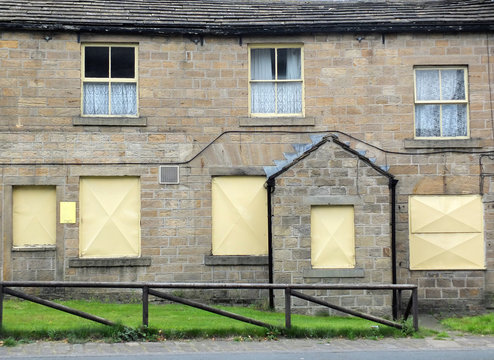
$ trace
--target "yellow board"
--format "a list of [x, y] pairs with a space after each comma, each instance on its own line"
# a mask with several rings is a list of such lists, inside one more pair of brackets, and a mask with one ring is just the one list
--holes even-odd
[[74, 202], [60, 202], [60, 223], [75, 223], [76, 221], [76, 203]]
[[410, 236], [409, 240], [410, 254], [410, 269], [415, 270], [468, 270], [485, 268], [485, 249], [483, 231], [483, 209], [480, 195], [462, 195], [456, 196], [442, 195], [440, 196], [411, 196], [409, 200], [409, 220]]
[[89, 177], [80, 179], [80, 235], [79, 256], [85, 258], [100, 258], [135, 257], [140, 256], [140, 183], [138, 177]]
[[410, 222], [412, 233], [442, 233], [446, 232], [450, 233], [465, 232], [481, 232], [483, 224], [482, 213], [482, 203], [479, 195], [465, 195], [463, 196], [414, 196], [410, 198], [410, 207], [414, 210], [411, 214]]
[[52, 245], [56, 245], [56, 191], [55, 187], [47, 186], [19, 186], [13, 188], [13, 247]]
[[265, 177], [239, 176], [226, 176], [222, 177], [214, 177], [212, 181], [212, 255], [266, 255], [268, 251], [267, 236], [267, 193], [264, 187]]
[[355, 241], [354, 218], [354, 210], [353, 206], [312, 206], [311, 211], [311, 263], [313, 268], [355, 268]]

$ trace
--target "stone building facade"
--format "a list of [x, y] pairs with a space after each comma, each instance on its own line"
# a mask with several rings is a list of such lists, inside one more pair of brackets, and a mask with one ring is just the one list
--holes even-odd
[[[227, 211], [213, 204], [213, 198], [226, 188], [214, 184], [214, 178], [254, 178], [274, 181], [272, 200], [273, 281], [280, 283], [389, 283], [393, 281], [418, 284], [420, 304], [425, 308], [479, 309], [491, 305], [494, 290], [492, 236], [494, 231], [493, 164], [493, 110], [494, 58], [492, 24], [494, 5], [489, 1], [455, 2], [441, 23], [417, 21], [417, 7], [400, 2], [277, 3], [268, 13], [269, 25], [258, 19], [249, 26], [233, 22], [212, 27], [183, 20], [174, 28], [163, 20], [151, 29], [145, 26], [148, 16], [133, 11], [134, 2], [124, 1], [121, 9], [79, 8], [78, 2], [69, 1], [83, 18], [67, 25], [62, 6], [52, 19], [39, 7], [33, 7], [34, 22], [21, 18], [28, 1], [20, 0], [0, 17], [0, 129], [1, 255], [3, 280], [173, 282], [269, 282], [267, 230], [254, 241], [261, 250], [255, 253], [228, 246], [235, 239], [222, 233]], [[353, 213], [354, 264], [331, 265], [331, 257], [314, 266], [311, 206], [351, 206]], [[134, 91], [135, 110], [112, 116], [101, 115], [86, 102], [104, 82], [112, 86], [112, 75], [90, 76], [91, 58], [100, 48], [124, 52], [133, 48], [132, 75], [117, 79]], [[259, 82], [279, 88], [284, 81], [297, 90], [295, 110], [285, 113], [257, 111], [254, 99]], [[343, 305], [382, 310], [391, 306], [391, 297], [362, 293], [355, 297], [333, 294], [331, 300]], [[277, 76], [292, 66], [300, 72], [286, 79], [256, 79], [256, 55], [262, 56], [271, 51]], [[435, 83], [428, 75], [440, 77], [440, 94], [450, 92], [446, 78], [454, 76], [459, 93], [445, 100], [421, 88]], [[448, 217], [434, 224], [410, 225], [425, 221], [419, 214], [429, 208]], [[374, 9], [393, 5], [403, 20], [398, 26]], [[111, 19], [112, 11], [125, 11], [134, 26], [124, 25]], [[453, 248], [464, 246], [476, 248], [468, 259], [459, 259]], [[245, 234], [251, 222], [241, 216], [231, 231]], [[436, 0], [422, 10], [433, 17], [445, 4]], [[246, 16], [234, 0], [227, 12], [255, 18], [257, 7]], [[436, 251], [434, 259], [424, 258], [424, 237]], [[444, 126], [454, 106], [457, 133]], [[238, 294], [237, 301], [255, 301], [266, 294]], [[319, 15], [326, 26], [306, 22], [307, 13]], [[365, 23], [349, 22], [352, 14], [369, 14]], [[395, 204], [391, 198], [389, 179], [397, 180]], [[224, 14], [220, 8], [206, 17], [206, 23]], [[433, 130], [425, 117], [438, 117], [440, 123]], [[91, 218], [91, 214], [108, 214], [106, 223]], [[245, 185], [225, 184], [241, 195]], [[220, 293], [212, 296], [222, 302], [228, 294]], [[164, 181], [168, 170], [175, 181]], [[269, 8], [269, 3], [260, 0], [258, 6]], [[267, 214], [265, 205], [256, 221]], [[290, 14], [290, 26], [281, 23]], [[110, 66], [120, 63], [110, 56]], [[103, 25], [93, 12], [106, 19]], [[281, 108], [283, 99], [272, 102]], [[459, 216], [449, 216], [459, 207]], [[47, 235], [36, 243], [39, 233]], [[127, 62], [121, 71], [130, 71]], [[341, 12], [330, 13], [328, 6]]]

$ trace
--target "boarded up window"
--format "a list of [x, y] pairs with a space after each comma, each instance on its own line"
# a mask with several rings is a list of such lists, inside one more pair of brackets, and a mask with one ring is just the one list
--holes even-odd
[[19, 247], [30, 246], [55, 245], [56, 241], [56, 191], [55, 187], [45, 186], [17, 186], [13, 188], [13, 247]]
[[355, 242], [354, 219], [354, 210], [353, 206], [348, 206], [312, 206], [311, 211], [311, 263], [313, 268], [351, 268], [355, 267]]
[[140, 187], [139, 178], [133, 177], [89, 177], [80, 179], [80, 257], [92, 258], [135, 257], [140, 256]]
[[410, 261], [410, 270], [446, 270], [485, 269], [485, 264], [483, 229], [483, 208], [480, 195], [448, 196], [413, 196], [409, 197]]
[[212, 184], [212, 255], [266, 255], [268, 250], [267, 241], [267, 196], [264, 184], [266, 179], [262, 177], [237, 176], [213, 177]]

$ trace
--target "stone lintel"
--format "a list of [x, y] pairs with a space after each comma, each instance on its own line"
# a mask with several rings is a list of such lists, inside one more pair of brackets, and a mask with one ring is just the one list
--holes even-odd
[[362, 203], [362, 199], [358, 196], [342, 195], [327, 195], [325, 196], [308, 196], [303, 198], [304, 205], [353, 205]]

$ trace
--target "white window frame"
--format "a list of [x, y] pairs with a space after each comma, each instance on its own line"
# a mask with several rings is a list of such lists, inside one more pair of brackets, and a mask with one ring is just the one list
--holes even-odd
[[[433, 139], [437, 140], [460, 139], [469, 139], [470, 129], [469, 109], [468, 76], [468, 66], [418, 66], [414, 68], [414, 109], [413, 113], [414, 119], [414, 139]], [[439, 92], [441, 93], [442, 86], [441, 85], [441, 70], [464, 70], [464, 84], [465, 100], [418, 100], [417, 91], [417, 77], [416, 72], [423, 70], [439, 70]], [[465, 136], [442, 136], [443, 126], [442, 122], [443, 118], [442, 109], [442, 105], [447, 105], [450, 104], [466, 104], [466, 117], [467, 127]], [[435, 136], [431, 137], [425, 136], [417, 136], [416, 111], [417, 105], [440, 105], [440, 136]]]
[[[132, 117], [134, 118], [139, 117], [139, 93], [138, 70], [138, 44], [118, 43], [84, 43], [81, 48], [81, 115], [84, 117]], [[111, 56], [109, 56], [109, 78], [103, 78], [85, 77], [85, 47], [105, 47], [109, 48], [116, 47], [130, 47], [134, 48], [134, 78], [111, 78]], [[136, 83], [136, 114], [111, 114], [111, 83]], [[109, 102], [108, 114], [88, 114], [84, 113], [84, 83], [108, 83], [109, 91], [109, 95], [108, 104]]]
[[[249, 116], [254, 117], [305, 117], [305, 93], [304, 70], [304, 49], [303, 44], [286, 43], [288, 44], [276, 43], [278, 44], [249, 44], [248, 49], [248, 76], [249, 80], [248, 89], [248, 108]], [[253, 49], [275, 49], [275, 80], [252, 80], [251, 68], [252, 62], [251, 55]], [[277, 84], [282, 83], [291, 83], [301, 83], [302, 92], [301, 95], [301, 113], [277, 113]], [[301, 67], [300, 71], [301, 75], [301, 79], [296, 79], [278, 80], [278, 63], [277, 59], [278, 55], [278, 49], [286, 49], [288, 48], [296, 48], [300, 49], [301, 63]], [[251, 87], [253, 83], [275, 83], [275, 106], [276, 112], [272, 113], [252, 113], [252, 94]]]

